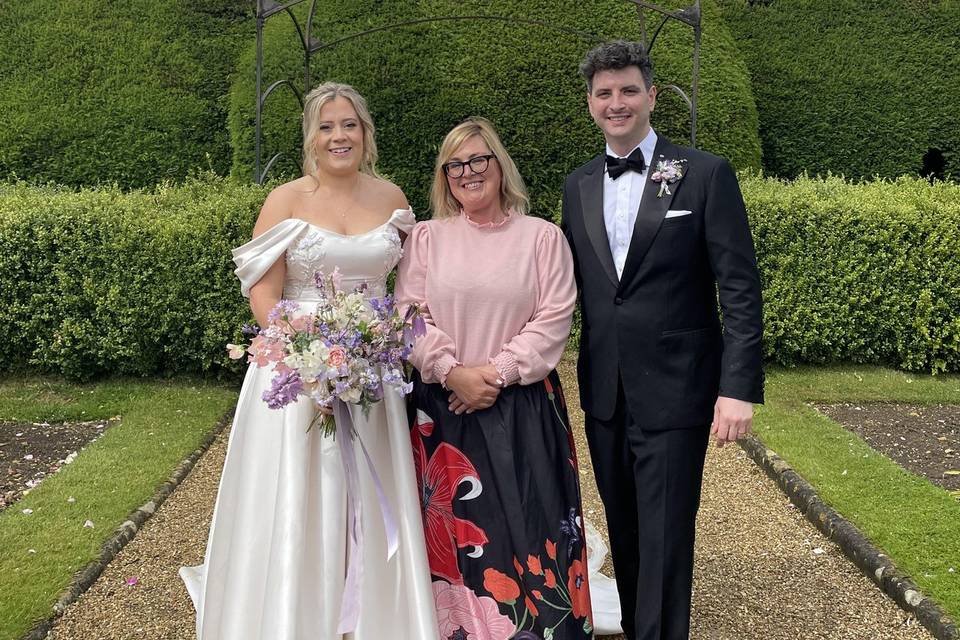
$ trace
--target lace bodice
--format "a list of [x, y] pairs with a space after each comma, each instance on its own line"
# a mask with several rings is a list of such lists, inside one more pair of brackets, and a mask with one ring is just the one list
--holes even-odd
[[346, 291], [366, 281], [372, 295], [382, 295], [385, 291], [387, 276], [400, 260], [402, 254], [400, 232], [409, 233], [416, 221], [410, 209], [398, 209], [383, 225], [361, 234], [343, 235], [314, 225], [298, 218], [284, 220], [256, 238], [233, 251], [233, 258], [237, 266], [235, 272], [241, 281], [241, 292], [248, 297], [251, 288], [279, 258], [285, 257], [286, 267], [283, 295], [285, 299], [308, 301], [318, 299], [313, 276], [318, 270], [330, 275], [338, 267], [342, 278], [342, 286]]

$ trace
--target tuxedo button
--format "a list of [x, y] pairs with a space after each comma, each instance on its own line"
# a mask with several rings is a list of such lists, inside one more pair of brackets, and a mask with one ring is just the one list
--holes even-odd
[[616, 305], [620, 305], [623, 303], [623, 299], [621, 297], [617, 296], [616, 298], [615, 296], [614, 302]]

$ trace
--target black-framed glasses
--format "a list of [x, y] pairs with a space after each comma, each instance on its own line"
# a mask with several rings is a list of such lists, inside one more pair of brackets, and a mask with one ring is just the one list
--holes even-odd
[[496, 159], [495, 154], [487, 154], [473, 157], [466, 162], [454, 161], [448, 162], [442, 165], [445, 175], [451, 178], [458, 178], [463, 176], [466, 167], [468, 164], [473, 174], [483, 174], [488, 168], [490, 159]]

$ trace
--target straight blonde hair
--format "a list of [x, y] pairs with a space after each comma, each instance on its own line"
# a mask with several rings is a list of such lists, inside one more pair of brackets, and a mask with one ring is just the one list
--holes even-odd
[[375, 127], [365, 99], [351, 85], [335, 82], [325, 82], [309, 92], [305, 98], [303, 117], [303, 171], [305, 175], [314, 176], [318, 166], [318, 156], [315, 141], [319, 128], [321, 108], [339, 96], [350, 102], [356, 112], [362, 128], [363, 144], [360, 167], [361, 172], [374, 177], [380, 177], [376, 169], [378, 154], [375, 139]]
[[522, 215], [527, 214], [529, 210], [529, 199], [524, 182], [513, 160], [505, 148], [491, 122], [483, 117], [471, 117], [455, 127], [446, 135], [437, 156], [430, 198], [433, 219], [446, 218], [458, 215], [462, 206], [451, 193], [443, 167], [466, 140], [474, 136], [479, 136], [486, 144], [499, 162], [502, 176], [500, 188], [500, 203], [503, 210]]

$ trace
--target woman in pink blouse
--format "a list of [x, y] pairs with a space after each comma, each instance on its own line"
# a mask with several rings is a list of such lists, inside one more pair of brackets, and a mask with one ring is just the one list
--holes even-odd
[[433, 219], [414, 227], [399, 268], [396, 293], [400, 304], [420, 303], [427, 317], [427, 334], [416, 343], [411, 359], [417, 371], [413, 396], [417, 416], [411, 429], [440, 637], [483, 637], [495, 640], [545, 638], [591, 638], [592, 627], [576, 455], [556, 368], [567, 342], [576, 295], [571, 254], [561, 230], [550, 222], [526, 214], [529, 202], [521, 176], [489, 121], [475, 117], [455, 127], [444, 140], [438, 156], [431, 196]]

